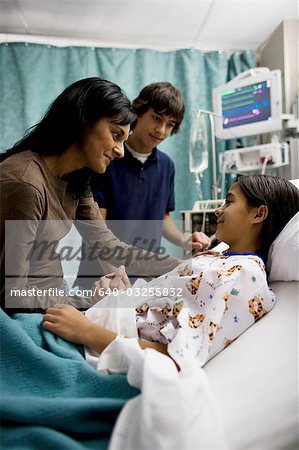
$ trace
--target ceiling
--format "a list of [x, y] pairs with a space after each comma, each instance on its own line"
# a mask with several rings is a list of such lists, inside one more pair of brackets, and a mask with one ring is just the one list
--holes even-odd
[[284, 19], [298, 19], [298, 0], [0, 0], [0, 41], [22, 40], [57, 43], [57, 45], [88, 45], [118, 47], [156, 48], [163, 50], [182, 48], [198, 48], [202, 50], [232, 50], [257, 49]]

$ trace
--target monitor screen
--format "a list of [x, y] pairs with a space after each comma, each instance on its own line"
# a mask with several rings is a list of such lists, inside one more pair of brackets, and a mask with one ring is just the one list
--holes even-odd
[[265, 69], [257, 74], [251, 71], [245, 73], [244, 77], [240, 76], [225, 85], [216, 88], [213, 92], [213, 100], [214, 112], [216, 116], [216, 136], [223, 139], [230, 139], [257, 134], [261, 134], [281, 129], [282, 124], [281, 119], [281, 88], [280, 71], [272, 71]]

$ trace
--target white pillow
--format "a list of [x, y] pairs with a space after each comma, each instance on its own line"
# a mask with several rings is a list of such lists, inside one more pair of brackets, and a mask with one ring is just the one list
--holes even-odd
[[289, 180], [291, 183], [297, 187], [298, 190], [299, 188], [299, 179], [292, 179], [294, 180]]
[[267, 269], [269, 273], [269, 281], [290, 281], [299, 280], [299, 211], [286, 225], [271, 245], [268, 256]]

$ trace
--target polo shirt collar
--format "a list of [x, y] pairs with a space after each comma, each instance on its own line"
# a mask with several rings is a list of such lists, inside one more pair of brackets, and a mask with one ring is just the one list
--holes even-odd
[[124, 155], [124, 159], [128, 161], [134, 162], [139, 165], [147, 165], [157, 161], [159, 158], [159, 153], [157, 148], [156, 147], [154, 148], [144, 164], [139, 161], [138, 159], [133, 156], [127, 148], [127, 146], [125, 143], [124, 148], [125, 150]]

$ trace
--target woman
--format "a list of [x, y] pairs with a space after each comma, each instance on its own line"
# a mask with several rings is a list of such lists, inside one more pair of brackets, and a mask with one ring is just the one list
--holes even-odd
[[[149, 274], [149, 263], [145, 261], [141, 252], [121, 242], [107, 229], [90, 192], [89, 179], [92, 173], [103, 173], [114, 158], [123, 157], [123, 145], [136, 119], [129, 100], [116, 84], [94, 77], [80, 80], [67, 87], [57, 98], [49, 108], [43, 119], [29, 131], [27, 135], [1, 156], [1, 242], [1, 305], [12, 312], [44, 309], [56, 303], [65, 303], [72, 304], [80, 308], [86, 308], [94, 303], [99, 297], [81, 298], [71, 298], [66, 295], [62, 283], [63, 274], [60, 261], [56, 249], [60, 239], [68, 233], [73, 221], [88, 246], [93, 249], [94, 257], [99, 258], [104, 255], [109, 262], [117, 266], [125, 262], [134, 273]], [[164, 273], [176, 264], [177, 260], [170, 258], [154, 265], [158, 274]], [[122, 281], [127, 284], [127, 278]]]
[[[127, 336], [140, 338], [139, 343], [142, 348], [154, 348], [171, 356], [178, 366], [185, 367], [196, 364], [202, 365], [210, 358], [228, 345], [246, 329], [262, 317], [274, 306], [275, 296], [272, 290], [268, 287], [265, 266], [270, 245], [287, 223], [299, 211], [299, 190], [285, 179], [263, 175], [243, 176], [232, 185], [226, 197], [225, 204], [216, 210], [217, 222], [216, 238], [229, 244], [229, 251], [219, 255], [201, 255], [184, 262], [167, 274], [145, 285], [133, 286], [131, 296], [136, 293], [131, 305], [135, 307], [132, 315], [132, 308], [113, 332], [106, 327], [116, 322], [117, 306], [126, 305], [131, 301], [128, 294], [126, 303], [123, 293], [118, 304], [113, 296], [98, 303], [98, 308], [94, 307], [87, 311], [87, 318], [74, 309], [66, 307], [49, 308], [44, 318], [44, 328], [72, 342], [82, 344], [89, 349], [101, 353], [125, 328]], [[110, 310], [101, 309], [102, 305]]]

